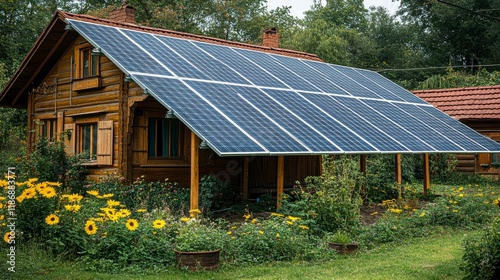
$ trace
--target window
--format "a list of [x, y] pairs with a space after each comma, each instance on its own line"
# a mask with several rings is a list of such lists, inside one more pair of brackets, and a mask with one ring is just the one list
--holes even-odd
[[90, 155], [89, 159], [92, 161], [86, 165], [113, 165], [113, 156], [114, 146], [113, 142], [114, 136], [114, 122], [111, 120], [99, 121], [98, 118], [88, 118], [84, 120], [77, 120], [76, 123], [69, 123], [64, 125], [64, 131], [70, 135], [65, 139], [66, 149], [67, 153], [71, 155], [77, 153], [88, 151]]
[[57, 124], [57, 120], [55, 119], [48, 119], [42, 121], [41, 132], [41, 137], [44, 137], [48, 139], [53, 139], [56, 135]]
[[84, 43], [75, 47], [76, 79], [81, 79], [86, 78], [95, 77], [100, 75], [100, 57], [92, 54], [93, 47], [88, 43]]
[[148, 156], [151, 158], [180, 158], [180, 135], [181, 137], [180, 129], [179, 120], [175, 119], [155, 118], [149, 118], [148, 125]]
[[80, 65], [81, 69], [80, 74], [81, 72], [81, 78], [93, 77], [98, 75], [99, 65], [99, 56], [96, 56], [92, 55], [92, 47], [88, 48], [86, 48], [81, 50], [81, 61]]
[[78, 141], [79, 147], [78, 152], [80, 153], [88, 151], [90, 155], [90, 160], [96, 160], [97, 156], [97, 125], [95, 122], [90, 124], [84, 124], [78, 125]]

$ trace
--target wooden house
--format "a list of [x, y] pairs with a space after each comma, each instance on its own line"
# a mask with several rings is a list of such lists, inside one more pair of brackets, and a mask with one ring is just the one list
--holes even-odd
[[65, 132], [67, 152], [71, 154], [89, 151], [88, 169], [93, 180], [110, 173], [132, 180], [143, 175], [149, 180], [169, 180], [191, 188], [191, 209], [197, 208], [200, 176], [211, 175], [239, 187], [243, 198], [270, 188], [280, 195], [285, 188], [308, 176], [321, 174], [321, 155], [344, 154], [381, 154], [462, 152], [466, 153], [500, 151], [500, 145], [453, 120], [414, 95], [375, 72], [321, 62], [316, 55], [278, 48], [277, 31], [270, 28], [264, 35], [264, 46], [258, 46], [143, 26], [134, 23], [134, 9], [125, 4], [111, 12], [108, 19], [57, 11], [0, 95], [0, 106], [27, 108], [28, 130], [28, 145], [32, 146], [38, 137], [54, 137]]
[[[426, 90], [413, 91], [417, 96], [425, 100], [452, 117], [478, 132], [500, 143], [500, 85], [494, 86], [488, 86]], [[496, 153], [478, 153], [474, 154], [457, 154], [458, 163], [457, 170], [463, 172], [500, 176], [500, 154]]]
[[[319, 61], [316, 55], [277, 48], [278, 35], [275, 29], [268, 30], [264, 35], [264, 46], [251, 45], [179, 32], [146, 27], [134, 24], [134, 9], [126, 4], [110, 13], [109, 19], [57, 11], [55, 15], [2, 93], [0, 106], [28, 108], [28, 131], [37, 131], [28, 135], [28, 148], [33, 147], [37, 137], [56, 137], [64, 131], [72, 134], [66, 144], [70, 155], [88, 150], [91, 154], [87, 164], [91, 180], [110, 174], [117, 174], [130, 181], [142, 176], [151, 181], [168, 179], [182, 186], [189, 186], [191, 173], [191, 132], [180, 120], [165, 118], [168, 110], [150, 95], [145, 95], [138, 85], [125, 79], [125, 74], [105, 56], [92, 54], [93, 46], [76, 32], [66, 29], [68, 19], [72, 19], [187, 39]], [[209, 149], [201, 149], [199, 153], [199, 176], [212, 175], [241, 188], [242, 196], [247, 197], [254, 193], [276, 190], [278, 157], [221, 157]], [[297, 181], [311, 175], [319, 175], [321, 171], [321, 156], [290, 156], [283, 159], [285, 186], [291, 186]]]

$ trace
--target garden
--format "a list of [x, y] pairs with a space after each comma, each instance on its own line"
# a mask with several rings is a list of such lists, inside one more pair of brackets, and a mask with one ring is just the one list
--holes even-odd
[[[8, 275], [25, 275], [27, 279], [34, 277], [21, 270], [25, 263], [37, 263], [29, 272], [48, 279], [63, 278], [41, 268], [42, 263], [61, 262], [65, 270], [78, 269], [90, 274], [89, 279], [99, 278], [102, 272], [112, 277], [138, 279], [146, 275], [194, 277], [222, 278], [240, 271], [268, 268], [268, 274], [273, 275], [272, 269], [297, 264], [305, 271], [315, 267], [326, 273], [338, 265], [347, 265], [381, 250], [393, 250], [428, 240], [438, 253], [440, 244], [455, 244], [461, 260], [452, 264], [463, 279], [498, 279], [500, 275], [500, 183], [492, 179], [453, 173], [454, 156], [434, 155], [431, 159], [433, 177], [437, 182], [426, 195], [422, 194], [420, 157], [412, 155], [403, 155], [404, 184], [395, 184], [393, 178], [394, 156], [368, 156], [368, 174], [359, 173], [358, 158], [354, 156], [324, 157], [323, 176], [307, 178], [281, 197], [281, 207], [276, 209], [275, 197], [266, 193], [254, 201], [238, 201], [234, 188], [212, 177], [203, 177], [200, 183], [200, 209], [189, 210], [189, 190], [167, 179], [151, 183], [143, 175], [129, 184], [115, 174], [109, 174], [94, 182], [85, 181], [85, 170], [80, 164], [83, 157], [66, 157], [62, 141], [52, 143], [42, 139], [31, 157], [19, 158], [16, 169], [6, 168], [5, 177], [0, 183], [0, 229], [3, 239], [0, 255], [2, 275], [12, 269], [12, 258], [17, 262], [17, 272]], [[200, 260], [191, 256], [211, 252]], [[304, 272], [296, 271], [297, 277]]]

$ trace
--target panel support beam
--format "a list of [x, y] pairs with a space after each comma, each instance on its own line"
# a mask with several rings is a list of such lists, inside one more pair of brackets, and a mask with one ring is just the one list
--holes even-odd
[[424, 195], [427, 195], [427, 193], [430, 188], [430, 169], [429, 158], [429, 154], [424, 154], [423, 159], [423, 191]]
[[242, 200], [247, 200], [248, 198], [248, 188], [249, 170], [249, 157], [243, 157], [243, 163], [242, 186]]
[[[200, 140], [193, 131], [191, 133], [190, 162], [190, 210], [194, 210], [198, 209], [199, 193], [199, 148]], [[192, 214], [195, 218], [197, 213], [195, 211], [191, 211], [191, 216]]]
[[278, 156], [277, 159], [277, 209], [279, 209], [281, 205], [281, 197], [284, 191], [284, 156]]
[[401, 158], [401, 154], [396, 154], [395, 157], [395, 175], [397, 184], [400, 185], [402, 184], [402, 173]]

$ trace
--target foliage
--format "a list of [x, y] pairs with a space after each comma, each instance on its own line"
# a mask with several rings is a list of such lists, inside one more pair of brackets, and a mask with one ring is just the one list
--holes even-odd
[[363, 176], [359, 171], [356, 162], [351, 160], [347, 157], [340, 157], [338, 158], [324, 158], [324, 174], [320, 177], [310, 177], [306, 178], [304, 186], [296, 185], [293, 190], [290, 197], [285, 197], [282, 208], [280, 209], [283, 213], [299, 215], [304, 218], [313, 219], [321, 230], [330, 232], [340, 230], [350, 231], [357, 229], [360, 225], [360, 208], [362, 201], [360, 194], [360, 190], [363, 180]]
[[180, 187], [177, 183], [168, 181], [168, 178], [163, 181], [150, 182], [145, 180], [145, 176], [141, 176], [135, 179], [132, 184], [126, 184], [123, 177], [119, 177], [113, 173], [99, 179], [99, 181], [91, 182], [88, 188], [104, 192], [112, 191], [116, 195], [116, 199], [120, 200], [127, 208], [135, 210], [140, 209], [145, 209], [148, 211], [152, 211], [156, 209], [167, 210], [172, 213], [185, 213], [189, 207], [189, 189]]
[[255, 263], [262, 263], [280, 261], [300, 260], [301, 261], [322, 260], [331, 259], [334, 255], [333, 251], [327, 249], [326, 246], [318, 246], [319, 238], [313, 234], [314, 221], [306, 220], [293, 216], [287, 216], [277, 213], [271, 213], [270, 217], [266, 218], [256, 218], [249, 214], [244, 215], [245, 222], [235, 224], [228, 229], [227, 235], [231, 237], [230, 241], [225, 250], [225, 257], [229, 262], [237, 265]]
[[204, 212], [208, 212], [216, 210], [220, 210], [224, 208], [228, 207], [234, 204], [236, 199], [236, 193], [233, 188], [228, 181], [223, 181], [213, 176], [208, 175], [201, 178], [199, 187], [200, 189], [200, 204], [199, 208]]
[[34, 150], [31, 154], [23, 156], [17, 165], [19, 166], [18, 174], [21, 174], [20, 179], [37, 178], [42, 181], [62, 182], [64, 187], [70, 188], [74, 191], [83, 192], [83, 186], [88, 170], [81, 164], [87, 161], [88, 156], [84, 153], [76, 155], [67, 155], [65, 149], [64, 140], [67, 135], [62, 135], [58, 142], [53, 139], [49, 139], [45, 137], [39, 137], [36, 142]]
[[466, 273], [466, 277], [464, 279], [500, 279], [500, 217], [497, 217], [485, 230], [478, 235], [469, 236], [464, 240], [463, 245], [465, 252], [463, 256], [463, 262], [460, 268]]
[[[0, 108], [0, 169], [3, 173], [9, 167], [17, 166], [17, 163], [26, 148], [26, 129], [27, 117], [26, 110], [13, 109], [9, 108]], [[0, 62], [0, 90], [2, 87], [2, 65]]]
[[229, 237], [223, 230], [219, 228], [217, 224], [203, 219], [197, 219], [192, 217], [190, 218], [182, 218], [182, 222], [178, 229], [175, 240], [175, 249], [182, 252], [201, 252], [218, 250], [220, 249], [224, 249]]
[[500, 72], [498, 71], [489, 72], [484, 69], [481, 69], [475, 73], [471, 73], [464, 71], [453, 71], [452, 69], [448, 69], [446, 75], [438, 74], [430, 77], [418, 85], [417, 89], [429, 89], [452, 88], [470, 87], [477, 86], [483, 86], [496, 85], [500, 84]]

